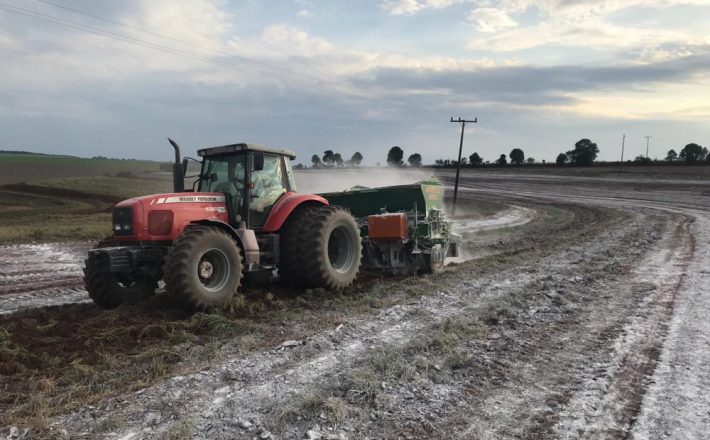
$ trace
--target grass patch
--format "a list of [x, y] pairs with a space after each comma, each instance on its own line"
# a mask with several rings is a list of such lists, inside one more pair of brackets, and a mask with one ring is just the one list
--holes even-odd
[[140, 389], [172, 374], [194, 371], [211, 363], [219, 356], [220, 346], [228, 343], [237, 345], [240, 351], [252, 350], [270, 336], [269, 326], [252, 319], [217, 313], [186, 315], [179, 311], [154, 309], [156, 304], [146, 304], [141, 307], [127, 307], [103, 312], [90, 305], [75, 305], [33, 310], [0, 317], [0, 399], [0, 426], [29, 426], [35, 434], [47, 433], [46, 420], [53, 415], [89, 404], [113, 393]]

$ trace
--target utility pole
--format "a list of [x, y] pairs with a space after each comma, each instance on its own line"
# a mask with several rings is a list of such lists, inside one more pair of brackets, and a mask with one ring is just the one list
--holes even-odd
[[645, 136], [646, 140], [646, 159], [648, 159], [649, 147], [649, 141], [652, 136]]
[[456, 173], [454, 193], [453, 201], [452, 216], [455, 215], [459, 182], [459, 179], [461, 163], [462, 148], [464, 135], [465, 127], [467, 123], [477, 123], [477, 118], [474, 118], [474, 120], [464, 120], [460, 117], [455, 121], [451, 116], [450, 122], [461, 123], [461, 134]]
[[623, 169], [624, 148], [625, 142], [625, 134], [623, 134], [622, 136], [622, 140], [621, 157], [620, 166], [620, 170]]

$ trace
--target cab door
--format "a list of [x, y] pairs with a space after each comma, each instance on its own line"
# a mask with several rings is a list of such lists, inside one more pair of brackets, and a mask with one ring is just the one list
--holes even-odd
[[263, 227], [273, 206], [282, 195], [289, 191], [289, 179], [283, 164], [283, 155], [264, 154], [264, 165], [262, 170], [255, 170], [250, 173], [250, 210], [249, 214], [250, 222], [250, 228], [255, 229]]

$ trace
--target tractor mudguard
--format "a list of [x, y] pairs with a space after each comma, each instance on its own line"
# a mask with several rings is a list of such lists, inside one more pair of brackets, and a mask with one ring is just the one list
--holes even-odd
[[289, 192], [284, 195], [275, 203], [263, 228], [263, 232], [268, 233], [279, 231], [286, 220], [297, 207], [302, 204], [308, 202], [314, 202], [321, 205], [329, 205], [329, 202], [324, 198], [318, 195], [312, 194], [300, 194]]

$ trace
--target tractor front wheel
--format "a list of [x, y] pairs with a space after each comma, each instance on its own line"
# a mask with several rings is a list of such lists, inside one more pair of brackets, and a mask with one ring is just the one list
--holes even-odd
[[308, 214], [303, 217], [303, 223], [300, 236], [299, 251], [304, 279], [306, 286], [315, 288], [319, 287], [331, 290], [337, 290], [345, 288], [352, 284], [360, 269], [362, 254], [362, 247], [358, 225], [352, 215], [345, 208], [334, 206], [323, 206], [309, 209]]
[[243, 276], [242, 263], [239, 247], [231, 235], [219, 228], [206, 226], [191, 226], [186, 228], [166, 259], [164, 270], [164, 277], [167, 293], [175, 298], [191, 310], [204, 310], [223, 307], [229, 304], [238, 290]]
[[84, 281], [86, 289], [91, 299], [100, 307], [104, 309], [112, 309], [124, 304], [134, 304], [142, 301], [153, 295], [157, 286], [156, 281], [148, 277], [141, 277], [137, 279], [130, 279], [126, 276], [118, 275], [108, 272], [96, 270], [90, 259], [85, 260], [84, 277]]

